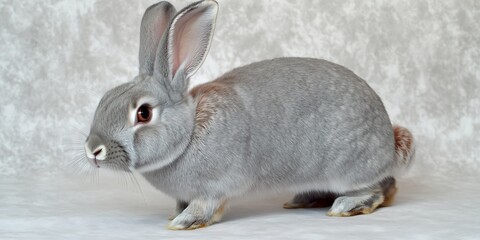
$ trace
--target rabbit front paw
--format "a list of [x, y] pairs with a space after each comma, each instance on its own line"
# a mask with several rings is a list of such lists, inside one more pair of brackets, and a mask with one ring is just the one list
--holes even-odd
[[181, 213], [171, 221], [169, 225], [166, 227], [171, 230], [191, 230], [208, 226], [208, 220], [204, 219], [206, 218], [202, 216], [197, 216], [186, 213]]
[[173, 219], [167, 227], [171, 230], [191, 230], [208, 226], [219, 221], [223, 215], [226, 203], [225, 201], [215, 200], [193, 200], [180, 214]]
[[174, 213], [168, 217], [168, 220], [172, 220], [174, 219], [182, 212], [188, 207], [188, 203], [184, 201], [178, 200], [176, 202], [176, 207]]

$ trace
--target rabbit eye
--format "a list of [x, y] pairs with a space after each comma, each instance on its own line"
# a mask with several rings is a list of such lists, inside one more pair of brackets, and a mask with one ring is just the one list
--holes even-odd
[[141, 106], [140, 106], [137, 111], [137, 123], [147, 123], [151, 120], [152, 116], [152, 109], [150, 105], [145, 104]]

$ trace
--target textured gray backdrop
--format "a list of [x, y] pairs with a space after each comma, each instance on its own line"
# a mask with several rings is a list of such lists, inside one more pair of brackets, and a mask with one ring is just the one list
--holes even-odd
[[[470, 172], [479, 171], [480, 167], [480, 43], [480, 0], [444, 0], [436, 1], [398, 0], [358, 1], [354, 0], [336, 1], [303, 1], [299, 0], [283, 1], [251, 0], [247, 1], [219, 0], [220, 10], [215, 35], [209, 56], [201, 69], [194, 78], [193, 84], [208, 81], [235, 67], [258, 60], [283, 56], [297, 56], [323, 58], [346, 66], [368, 81], [383, 100], [393, 122], [409, 127], [417, 138], [418, 150], [414, 174], [433, 173], [446, 173], [463, 169]], [[156, 1], [148, 0], [136, 1], [82, 0], [18, 1], [0, 0], [0, 175], [11, 175], [38, 172], [55, 174], [64, 171], [63, 164], [82, 148], [83, 136], [79, 133], [87, 131], [97, 103], [105, 91], [114, 86], [133, 78], [137, 72], [137, 56], [139, 37], [139, 24], [144, 10]], [[188, 1], [172, 1], [177, 8], [187, 5]]]

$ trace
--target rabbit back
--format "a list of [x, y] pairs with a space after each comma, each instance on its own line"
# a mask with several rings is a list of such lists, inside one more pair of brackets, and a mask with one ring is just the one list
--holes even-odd
[[[331, 184], [330, 188], [352, 188], [353, 183], [373, 183], [390, 174], [395, 165], [393, 133], [392, 126], [381, 100], [366, 82], [344, 67], [324, 60], [300, 58], [280, 58], [252, 64], [235, 70], [222, 77], [219, 82], [230, 85], [238, 96], [233, 101], [246, 113], [231, 114], [231, 118], [241, 118], [249, 131], [250, 155], [256, 169], [262, 169], [258, 173], [259, 182], [268, 184], [285, 181], [285, 184], [301, 184], [313, 179]], [[242, 128], [231, 132], [240, 132]]]

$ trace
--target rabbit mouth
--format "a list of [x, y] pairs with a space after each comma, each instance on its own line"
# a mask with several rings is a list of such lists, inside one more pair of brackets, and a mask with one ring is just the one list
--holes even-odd
[[100, 168], [100, 164], [99, 166], [98, 162], [96, 158], [88, 158], [89, 163], [94, 167], [99, 168]]

